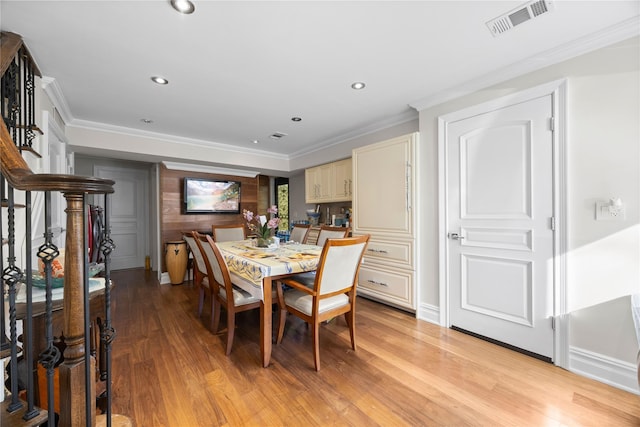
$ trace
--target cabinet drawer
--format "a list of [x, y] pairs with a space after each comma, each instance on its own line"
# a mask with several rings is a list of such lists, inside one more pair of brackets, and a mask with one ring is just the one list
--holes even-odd
[[365, 296], [370, 296], [376, 299], [406, 308], [415, 309], [413, 293], [413, 271], [398, 271], [382, 269], [373, 266], [364, 264], [360, 267], [358, 286], [358, 294]]
[[372, 262], [394, 266], [402, 265], [413, 269], [413, 241], [390, 241], [380, 240], [374, 237], [371, 237], [365, 253], [365, 257]]

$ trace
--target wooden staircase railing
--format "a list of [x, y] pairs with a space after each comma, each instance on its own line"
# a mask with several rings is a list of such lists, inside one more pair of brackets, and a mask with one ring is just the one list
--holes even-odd
[[[7, 243], [0, 248], [1, 286], [3, 301], [8, 301], [10, 334], [9, 393], [2, 404], [1, 425], [40, 425], [45, 417], [51, 427], [56, 424], [52, 409], [47, 412], [37, 407], [34, 402], [37, 393], [31, 372], [36, 365], [33, 354], [32, 295], [31, 260], [34, 255], [43, 261], [46, 280], [46, 332], [47, 351], [40, 355], [38, 362], [46, 369], [48, 408], [53, 408], [53, 368], [56, 358], [51, 323], [52, 311], [51, 266], [60, 251], [52, 242], [51, 219], [48, 211], [52, 193], [60, 192], [66, 201], [66, 237], [64, 248], [63, 330], [65, 338], [64, 361], [59, 367], [59, 426], [94, 426], [96, 417], [96, 394], [95, 361], [89, 352], [91, 331], [89, 325], [88, 261], [87, 240], [88, 196], [104, 197], [104, 240], [101, 246], [105, 264], [104, 312], [103, 329], [100, 337], [106, 349], [106, 423], [110, 426], [111, 410], [110, 345], [115, 336], [110, 317], [110, 255], [114, 247], [109, 235], [109, 194], [113, 192], [114, 181], [99, 178], [57, 174], [36, 174], [32, 172], [12, 137], [3, 119], [0, 123], [0, 194], [6, 195], [7, 225], [1, 223], [0, 232]], [[31, 202], [31, 195], [42, 191], [44, 199], [45, 244], [34, 250], [31, 244], [34, 237], [31, 233], [33, 217]], [[25, 50], [20, 36], [3, 32], [0, 39], [0, 77], [4, 74], [15, 57]], [[28, 342], [20, 343], [16, 331], [16, 293], [19, 286], [26, 286], [26, 314], [22, 326]], [[16, 228], [14, 191], [24, 192], [25, 212], [24, 230]], [[19, 399], [20, 389], [18, 382], [18, 353], [27, 357], [27, 376], [24, 400]], [[23, 266], [16, 265], [18, 246], [15, 240], [24, 241]], [[5, 337], [5, 317], [3, 312], [1, 336]], [[1, 377], [4, 383], [5, 372]]]

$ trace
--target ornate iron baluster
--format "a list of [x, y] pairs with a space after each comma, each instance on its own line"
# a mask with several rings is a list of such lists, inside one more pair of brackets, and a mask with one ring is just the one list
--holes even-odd
[[[85, 347], [85, 392], [87, 397], [85, 401], [86, 415], [86, 420], [91, 420], [92, 407], [96, 404], [88, 397], [92, 395], [91, 373], [92, 367], [91, 362], [90, 345], [90, 336], [91, 332], [90, 327], [91, 322], [90, 313], [89, 282], [88, 266], [89, 262], [89, 257], [88, 250], [85, 250], [83, 256], [83, 263], [84, 273], [83, 277], [84, 289], [84, 325]], [[89, 205], [87, 201], [87, 195], [85, 192], [82, 197], [83, 207], [83, 248], [88, 249], [89, 245], [88, 231]]]
[[[33, 368], [34, 364], [33, 345], [34, 340], [33, 327], [33, 316], [32, 279], [31, 275], [32, 265], [32, 216], [31, 191], [25, 191], [25, 255], [26, 279], [24, 282], [27, 291], [26, 296], [26, 317], [23, 321], [23, 326], [26, 330], [27, 339], [26, 361], [29, 368], [29, 373]], [[34, 376], [30, 374], [27, 377], [27, 390], [34, 391], [27, 394], [27, 410], [22, 418], [28, 420], [34, 418], [39, 414], [39, 410], [35, 408], [34, 402], [35, 396]]]
[[112, 400], [111, 367], [111, 346], [116, 337], [116, 332], [111, 323], [111, 303], [110, 274], [111, 252], [115, 249], [115, 245], [111, 237], [111, 232], [109, 220], [111, 211], [110, 206], [110, 195], [105, 193], [104, 198], [104, 222], [103, 239], [100, 248], [103, 254], [105, 266], [105, 322], [104, 327], [101, 332], [101, 340], [105, 349], [104, 356], [106, 360], [106, 369], [104, 373], [101, 373], [101, 378], [106, 381], [107, 412], [106, 415], [107, 427], [111, 427], [112, 410], [111, 412]]
[[[5, 316], [5, 297], [8, 296], [4, 280], [1, 274], [0, 276], [0, 294], [2, 297], [2, 304], [0, 304], [0, 352], [10, 350], [11, 343], [6, 335]], [[4, 176], [0, 175], [0, 201], [5, 202], [5, 183]], [[4, 271], [4, 241], [0, 246], [0, 271]], [[4, 234], [2, 225], [2, 221], [0, 221], [0, 238], [4, 239]], [[3, 110], [4, 112], [4, 103], [2, 103]], [[4, 374], [3, 372], [1, 377], [2, 379]]]
[[45, 241], [38, 249], [37, 255], [42, 261], [44, 265], [45, 286], [46, 292], [45, 323], [45, 329], [46, 349], [41, 352], [39, 356], [40, 364], [46, 369], [47, 383], [47, 407], [50, 408], [48, 412], [48, 425], [52, 426], [55, 425], [54, 401], [54, 369], [60, 359], [61, 355], [60, 350], [54, 345], [53, 324], [52, 277], [52, 263], [54, 259], [58, 257], [60, 253], [58, 248], [52, 243], [53, 235], [51, 228], [51, 214], [50, 210], [51, 202], [51, 193], [48, 191], [44, 193], [45, 231], [44, 235]]
[[[25, 59], [26, 64], [25, 69], [25, 79], [24, 83], [25, 91], [25, 123], [24, 121], [25, 129], [25, 144], [30, 148], [32, 148], [35, 137], [35, 131], [36, 127], [35, 122], [35, 109], [34, 105], [35, 93], [35, 81], [33, 69], [29, 60]], [[23, 56], [27, 59], [26, 55]]]
[[24, 407], [18, 396], [19, 389], [18, 380], [17, 341], [16, 297], [17, 287], [21, 274], [20, 270], [15, 265], [15, 221], [14, 194], [13, 189], [9, 185], [7, 193], [7, 218], [8, 232], [7, 236], [8, 244], [8, 249], [7, 266], [3, 271], [3, 279], [8, 285], [10, 324], [11, 354], [10, 368], [11, 386], [11, 402], [8, 409], [11, 413]]
[[19, 108], [18, 91], [17, 87], [19, 71], [19, 66], [15, 60], [10, 63], [10, 64], [2, 79], [3, 99], [6, 99], [7, 110], [3, 112], [3, 117], [6, 125], [15, 144], [18, 145], [17, 131]]

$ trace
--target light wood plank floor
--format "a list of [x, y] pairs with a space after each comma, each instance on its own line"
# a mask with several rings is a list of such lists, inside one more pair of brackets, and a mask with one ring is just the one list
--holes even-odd
[[113, 411], [130, 417], [136, 426], [311, 426], [322, 425], [357, 426], [464, 426], [640, 426], [640, 397], [573, 374], [557, 367], [457, 332], [418, 320], [411, 315], [359, 297], [356, 324], [358, 351], [351, 351], [348, 331], [342, 316], [321, 328], [321, 372], [314, 371], [309, 331], [302, 322], [290, 315], [282, 345], [274, 346], [271, 367], [260, 368], [258, 312], [240, 313], [233, 351], [229, 357], [224, 356], [224, 335], [213, 335], [209, 329], [209, 311], [207, 307], [200, 320], [196, 315], [196, 292], [189, 282], [179, 286], [159, 285], [153, 275], [139, 269], [113, 272], [115, 305], [114, 322], [117, 332], [113, 353]]

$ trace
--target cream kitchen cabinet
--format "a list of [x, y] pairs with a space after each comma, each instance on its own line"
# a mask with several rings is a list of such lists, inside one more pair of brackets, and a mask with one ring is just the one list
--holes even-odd
[[313, 168], [305, 169], [305, 199], [306, 203], [325, 203], [331, 201], [331, 194], [333, 173], [332, 164], [325, 164]]
[[371, 298], [401, 308], [411, 310], [415, 310], [413, 302], [415, 298], [413, 290], [413, 272], [405, 270], [398, 270], [387, 268], [382, 268], [378, 265], [368, 264], [366, 261], [361, 267], [359, 273], [359, 281], [357, 291], [358, 295]]
[[334, 175], [332, 182], [333, 184], [332, 197], [333, 201], [352, 201], [352, 159], [346, 159], [344, 160], [332, 163]]
[[416, 265], [416, 238], [415, 234], [417, 217], [415, 184], [416, 180], [416, 155], [418, 134], [414, 133], [353, 150], [352, 162], [353, 174], [353, 213], [352, 220], [353, 234], [371, 234], [370, 240], [359, 275], [358, 294], [368, 297], [414, 312], [417, 308], [416, 287], [417, 282]]
[[311, 168], [305, 170], [305, 203], [324, 203], [346, 201], [352, 201], [352, 176], [351, 159], [346, 159], [340, 161], [326, 164]]

